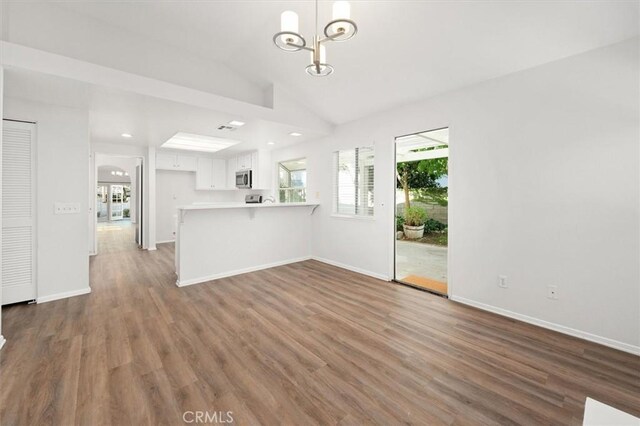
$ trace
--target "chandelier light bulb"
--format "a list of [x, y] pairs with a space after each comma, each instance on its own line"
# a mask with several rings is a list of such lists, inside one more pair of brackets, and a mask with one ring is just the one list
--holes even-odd
[[[299, 27], [299, 19], [297, 13], [290, 11], [284, 11], [281, 15], [281, 31], [284, 32], [298, 33]], [[290, 41], [293, 42], [295, 41], [291, 35], [286, 34], [281, 36], [282, 40], [285, 44]]]
[[350, 19], [350, 5], [348, 1], [334, 1], [332, 12], [333, 10], [332, 19], [335, 20]]

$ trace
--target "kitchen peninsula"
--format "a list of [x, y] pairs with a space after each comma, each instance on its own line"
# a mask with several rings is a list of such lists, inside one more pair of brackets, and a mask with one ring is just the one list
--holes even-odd
[[255, 204], [233, 203], [212, 203], [210, 204], [194, 204], [178, 208], [178, 222], [175, 249], [175, 260], [178, 286], [184, 286], [308, 259], [310, 255], [310, 245], [312, 214], [319, 205], [312, 203], [269, 203]]

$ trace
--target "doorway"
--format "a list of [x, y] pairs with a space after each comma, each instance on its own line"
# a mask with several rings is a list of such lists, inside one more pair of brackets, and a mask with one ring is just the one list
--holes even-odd
[[110, 253], [136, 250], [141, 247], [142, 235], [142, 159], [137, 157], [112, 156], [101, 154], [96, 154], [95, 171], [95, 195], [95, 213], [92, 218], [95, 227], [94, 242], [94, 254]]
[[396, 182], [395, 203], [395, 246], [394, 279], [399, 282], [444, 296], [449, 295], [448, 282], [448, 225], [449, 221], [448, 206], [449, 170], [449, 128], [443, 128], [397, 137], [395, 143]]

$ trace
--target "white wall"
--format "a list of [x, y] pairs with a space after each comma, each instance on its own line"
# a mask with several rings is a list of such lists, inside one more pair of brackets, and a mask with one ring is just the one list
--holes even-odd
[[[309, 195], [313, 198], [318, 191], [322, 205], [314, 214], [313, 255], [390, 279], [393, 269], [394, 137], [401, 135], [450, 126], [450, 286], [451, 298], [640, 354], [639, 141], [639, 39], [635, 39], [489, 81], [338, 127], [333, 136], [273, 153], [275, 160], [308, 156]], [[331, 217], [331, 154], [333, 150], [374, 143], [376, 151], [376, 214], [374, 220], [342, 219]], [[548, 284], [558, 285], [559, 300], [546, 299]], [[497, 275], [507, 275], [510, 287], [505, 290], [497, 286]]]
[[[37, 122], [37, 176], [36, 180], [37, 202], [37, 297], [39, 301], [81, 293], [89, 291], [89, 263], [86, 249], [87, 233], [86, 221], [88, 182], [87, 178], [89, 153], [88, 113], [82, 110], [38, 103], [12, 98], [4, 98], [4, 118]], [[54, 202], [79, 202], [81, 214], [54, 215]]]

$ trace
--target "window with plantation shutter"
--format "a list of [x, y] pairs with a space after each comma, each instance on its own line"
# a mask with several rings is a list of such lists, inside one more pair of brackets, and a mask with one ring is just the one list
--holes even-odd
[[352, 149], [334, 152], [334, 191], [333, 196], [334, 200], [333, 213], [339, 215], [372, 217], [374, 213], [374, 147], [361, 147]]

